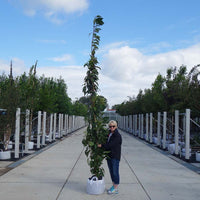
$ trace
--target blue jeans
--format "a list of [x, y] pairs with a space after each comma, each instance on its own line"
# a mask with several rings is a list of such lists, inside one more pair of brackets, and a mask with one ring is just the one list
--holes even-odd
[[119, 184], [119, 179], [120, 181], [119, 174], [119, 160], [115, 159], [108, 159], [107, 162], [111, 178], [112, 182], [117, 185]]

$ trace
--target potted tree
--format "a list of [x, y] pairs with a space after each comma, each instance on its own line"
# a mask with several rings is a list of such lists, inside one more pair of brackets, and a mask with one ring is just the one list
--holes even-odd
[[10, 138], [13, 131], [14, 130], [15, 120], [16, 105], [17, 99], [17, 87], [12, 75], [12, 61], [11, 64], [11, 68], [9, 77], [4, 76], [1, 78], [0, 91], [0, 107], [5, 109], [0, 109], [0, 139], [1, 143], [0, 152], [0, 159], [4, 160], [6, 159], [10, 159], [11, 157], [11, 150], [10, 152], [11, 145]]
[[6, 109], [0, 109], [0, 160], [5, 160], [10, 159], [11, 155], [9, 150], [8, 152], [9, 137], [11, 130], [9, 126], [6, 126], [7, 122], [7, 116]]
[[106, 122], [102, 116], [102, 106], [105, 102], [97, 94], [98, 88], [98, 70], [100, 69], [97, 65], [98, 63], [97, 58], [95, 55], [99, 45], [100, 37], [98, 34], [100, 30], [100, 26], [104, 24], [102, 16], [97, 15], [93, 21], [93, 29], [91, 47], [91, 52], [89, 61], [83, 66], [88, 68], [86, 76], [84, 81], [83, 91], [85, 96], [86, 94], [89, 98], [88, 113], [87, 117], [88, 123], [87, 131], [85, 137], [82, 142], [85, 147], [85, 153], [88, 158], [87, 160], [90, 167], [90, 172], [91, 170], [92, 176], [88, 179], [87, 190], [88, 194], [99, 194], [103, 193], [105, 189], [104, 174], [104, 170], [102, 166], [104, 158], [108, 157], [107, 156], [107, 152], [102, 149], [97, 147], [97, 144], [106, 142], [107, 135], [107, 131], [105, 127]]

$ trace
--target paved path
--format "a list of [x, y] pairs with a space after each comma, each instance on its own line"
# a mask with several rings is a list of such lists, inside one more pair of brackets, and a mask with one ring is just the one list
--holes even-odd
[[[45, 151], [32, 157], [0, 177], [0, 199], [3, 200], [97, 200], [95, 199], [104, 200], [114, 199], [127, 200], [196, 200], [200, 198], [200, 175], [192, 171], [165, 155], [153, 149], [144, 143], [125, 133], [121, 132], [123, 138], [122, 157], [120, 164], [121, 183], [119, 189], [119, 194], [115, 195], [109, 195], [105, 193], [101, 195], [88, 195], [86, 192], [86, 186], [87, 178], [90, 177], [89, 167], [87, 164], [81, 141], [83, 137], [83, 131], [86, 129], [81, 129]], [[106, 188], [110, 187], [111, 183], [106, 164], [104, 162], [105, 170], [105, 176]]]

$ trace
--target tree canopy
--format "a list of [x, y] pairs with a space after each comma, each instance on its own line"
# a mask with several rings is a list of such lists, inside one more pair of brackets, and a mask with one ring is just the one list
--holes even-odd
[[138, 95], [134, 98], [129, 98], [129, 100], [122, 103], [114, 106], [114, 107], [120, 115], [127, 115], [143, 113], [151, 113], [149, 112], [155, 113], [161, 111], [173, 112], [176, 110], [184, 111], [186, 108], [190, 108], [193, 112], [193, 114], [199, 114], [200, 110], [200, 90], [199, 73], [200, 73], [199, 69], [200, 65], [194, 66], [188, 73], [186, 66], [183, 65], [178, 68], [174, 67], [168, 68], [165, 76], [158, 74], [152, 85], [151, 89], [145, 89], [144, 91], [140, 89]]
[[[32, 112], [36, 112], [40, 110], [45, 111], [49, 113], [60, 113], [72, 115], [76, 115], [85, 116], [87, 112], [87, 109], [84, 104], [78, 101], [72, 102], [71, 98], [67, 95], [67, 86], [65, 82], [61, 77], [57, 79], [53, 78], [54, 77], [37, 76], [36, 67], [37, 69], [37, 63], [31, 67], [29, 72], [27, 75], [25, 72], [21, 75], [16, 77], [9, 76], [4, 74], [0, 75], [0, 108], [7, 109], [7, 113], [11, 113], [9, 111], [11, 108], [14, 113], [17, 107], [21, 108], [23, 110], [28, 109], [32, 111]], [[84, 106], [84, 112], [83, 109], [77, 109], [77, 104], [79, 104], [79, 108]]]

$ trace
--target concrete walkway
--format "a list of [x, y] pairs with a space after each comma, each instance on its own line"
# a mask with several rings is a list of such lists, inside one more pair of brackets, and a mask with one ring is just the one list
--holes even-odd
[[[190, 170], [172, 159], [131, 136], [125, 133], [121, 132], [123, 138], [122, 157], [120, 164], [121, 183], [119, 189], [119, 194], [115, 195], [108, 195], [106, 192], [101, 195], [88, 195], [86, 192], [86, 186], [87, 178], [91, 176], [86, 160], [81, 141], [83, 137], [83, 133], [85, 129], [81, 129], [70, 136], [66, 138], [44, 151], [32, 157], [0, 177], [0, 199], [3, 200], [86, 200], [103, 199], [138, 200], [196, 200], [200, 198], [200, 175]], [[105, 175], [106, 189], [112, 185], [105, 161], [104, 165], [106, 170]]]

